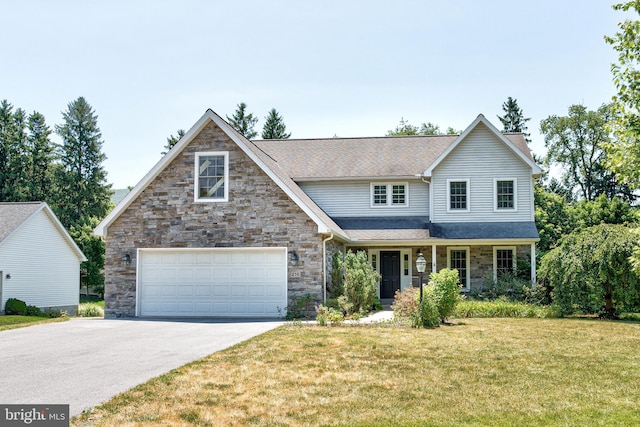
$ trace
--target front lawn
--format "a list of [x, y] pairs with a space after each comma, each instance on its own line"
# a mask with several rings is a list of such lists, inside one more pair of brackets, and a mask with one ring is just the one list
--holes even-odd
[[640, 417], [640, 324], [574, 319], [461, 319], [454, 325], [431, 329], [356, 326], [328, 327], [288, 325], [175, 370], [139, 386], [72, 420], [73, 425], [347, 425], [457, 426], [462, 425], [540, 425], [635, 425]]
[[64, 321], [69, 319], [65, 317], [53, 318], [48, 318], [36, 316], [3, 315], [0, 318], [0, 331], [19, 328], [38, 324], [49, 323]]

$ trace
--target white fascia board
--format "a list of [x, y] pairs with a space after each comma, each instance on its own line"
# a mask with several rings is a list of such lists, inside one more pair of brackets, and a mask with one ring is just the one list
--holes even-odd
[[48, 205], [44, 203], [42, 208], [37, 211], [43, 210], [48, 216], [54, 225], [67, 241], [77, 255], [81, 262], [87, 261], [86, 257], [79, 247], [77, 245], [66, 229]]
[[208, 122], [212, 114], [211, 110], [207, 110], [205, 113], [185, 134], [156, 164], [121, 201], [98, 225], [94, 231], [94, 235], [106, 236], [108, 227], [137, 197], [147, 186], [151, 182], [158, 176], [173, 159], [175, 159]]
[[228, 124], [217, 115], [209, 108], [204, 114], [179, 141], [142, 179], [134, 188], [100, 223], [94, 230], [94, 235], [106, 236], [109, 226], [165, 168], [171, 161], [175, 159], [199, 132], [205, 127], [209, 120], [213, 121], [222, 131], [271, 178], [317, 225], [319, 233], [329, 233], [333, 231], [311, 211], [308, 206], [304, 203], [283, 183], [281, 179], [274, 174], [246, 145], [230, 128]]
[[481, 123], [483, 124], [510, 149], [526, 164], [531, 167], [532, 176], [539, 176], [542, 172], [541, 168], [534, 162], [530, 159], [520, 150], [501, 132], [489, 121], [485, 118], [483, 114], [479, 114], [477, 117], [447, 148], [422, 174], [426, 177], [431, 177], [433, 170], [448, 156], [450, 152], [454, 150], [456, 146], [460, 144], [468, 135], [474, 129]]
[[227, 134], [243, 151], [247, 155], [298, 205], [317, 225], [319, 233], [330, 233], [334, 231], [329, 228], [309, 207], [309, 206], [300, 199], [261, 159], [251, 150], [247, 146], [244, 141], [240, 138], [229, 128], [231, 126], [210, 110], [207, 110], [213, 122]]

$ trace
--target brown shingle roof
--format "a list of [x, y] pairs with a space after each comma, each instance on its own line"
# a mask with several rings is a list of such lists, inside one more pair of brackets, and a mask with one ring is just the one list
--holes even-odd
[[[456, 139], [459, 135], [440, 135], [438, 136], [419, 136], [313, 139], [261, 140], [252, 141], [255, 145], [277, 162], [292, 179], [299, 181], [316, 179], [347, 178], [406, 177], [422, 174]], [[531, 159], [531, 155], [522, 134], [506, 134], [505, 136]]]

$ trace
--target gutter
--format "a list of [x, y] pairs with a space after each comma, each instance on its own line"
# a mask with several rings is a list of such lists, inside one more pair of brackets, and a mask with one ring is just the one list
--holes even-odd
[[335, 233], [331, 232], [330, 236], [323, 240], [322, 245], [323, 243], [323, 305], [326, 305], [327, 298], [326, 267], [327, 263], [326, 262], [326, 242], [333, 239], [334, 238], [334, 234]]

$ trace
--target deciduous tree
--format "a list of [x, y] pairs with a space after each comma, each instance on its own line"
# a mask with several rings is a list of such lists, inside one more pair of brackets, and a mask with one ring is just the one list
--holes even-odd
[[[613, 80], [618, 92], [613, 98], [614, 115], [610, 123], [611, 128], [616, 136], [616, 140], [612, 141], [606, 146], [608, 154], [608, 164], [622, 182], [635, 189], [640, 189], [640, 23], [638, 19], [626, 19], [618, 24], [619, 31], [612, 36], [605, 36], [605, 40], [611, 45], [618, 55], [618, 61], [612, 65]], [[640, 0], [634, 0], [613, 5], [613, 9], [627, 12], [632, 11], [640, 15]]]
[[628, 227], [624, 225], [601, 224], [571, 234], [563, 238], [560, 245], [545, 255], [542, 259], [539, 275], [553, 288], [554, 301], [560, 308], [563, 314], [572, 314], [576, 311], [586, 313], [599, 313], [606, 318], [615, 318], [619, 310], [636, 310], [640, 305], [640, 279], [634, 272], [630, 257], [638, 246], [637, 235]]

